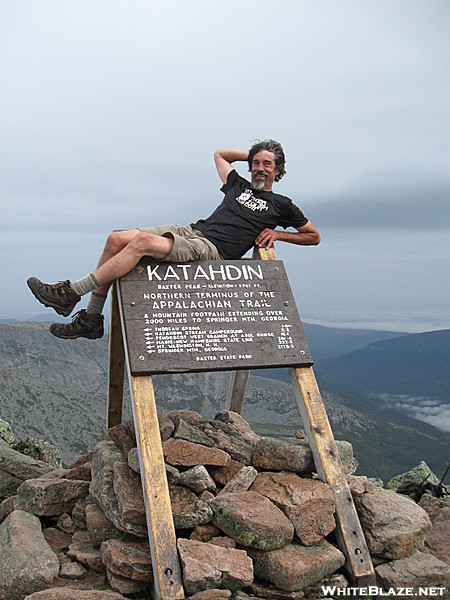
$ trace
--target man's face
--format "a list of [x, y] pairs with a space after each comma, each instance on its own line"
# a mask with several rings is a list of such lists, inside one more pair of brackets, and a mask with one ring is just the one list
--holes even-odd
[[251, 178], [252, 188], [258, 191], [271, 191], [273, 183], [279, 172], [275, 167], [274, 153], [263, 149], [254, 156], [251, 169]]

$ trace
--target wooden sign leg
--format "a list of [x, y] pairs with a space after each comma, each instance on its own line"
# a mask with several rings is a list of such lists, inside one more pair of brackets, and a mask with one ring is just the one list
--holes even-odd
[[[336, 505], [337, 528], [336, 533], [339, 546], [346, 556], [346, 569], [359, 585], [368, 585], [377, 583], [372, 562], [340, 458], [312, 367], [289, 368], [290, 375], [297, 401], [299, 410], [306, 432], [318, 475], [322, 481], [327, 483], [334, 493]], [[267, 250], [262, 248], [255, 248], [253, 256], [262, 260], [276, 260], [276, 255], [273, 247]]]
[[313, 456], [317, 472], [321, 480], [329, 485], [335, 496], [337, 524], [337, 537], [339, 545], [347, 558], [346, 569], [353, 576], [357, 584], [363, 586], [376, 584], [375, 576], [371, 559], [344, 471], [312, 367], [289, 368], [291, 379], [297, 399], [298, 405]]
[[159, 600], [165, 600], [184, 599], [181, 572], [178, 558], [175, 532], [159, 427], [153, 386], [151, 376], [131, 377], [133, 415], [134, 419], [144, 499], [145, 504], [154, 578], [154, 599]]
[[226, 409], [237, 413], [242, 414], [243, 403], [244, 403], [246, 389], [250, 372], [249, 370], [241, 370], [232, 372], [228, 391]]
[[124, 381], [125, 359], [124, 345], [118, 301], [116, 283], [111, 287], [111, 311], [109, 337], [109, 366], [108, 389], [107, 418], [107, 430], [122, 422], [123, 391]]

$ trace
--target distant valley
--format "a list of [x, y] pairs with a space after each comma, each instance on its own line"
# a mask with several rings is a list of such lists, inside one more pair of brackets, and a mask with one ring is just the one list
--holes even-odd
[[[432, 389], [434, 400], [442, 407], [448, 406], [446, 370], [443, 361], [449, 353], [449, 332], [435, 332], [405, 336], [399, 333], [364, 330], [341, 330], [305, 324], [305, 332], [316, 363], [315, 369], [329, 417], [336, 438], [350, 441], [360, 465], [358, 472], [387, 479], [410, 468], [424, 459], [437, 474], [442, 473], [448, 450], [448, 433], [411, 418], [412, 412], [393, 407], [386, 401], [374, 402], [374, 396], [405, 395]], [[88, 340], [62, 341], [48, 334], [48, 323], [24, 322], [0, 325], [0, 416], [11, 423], [17, 437], [43, 437], [59, 446], [66, 464], [103, 438], [105, 432], [108, 347], [106, 338], [94, 342]], [[302, 426], [286, 369], [269, 369], [251, 372], [243, 415], [263, 435], [290, 436]], [[185, 407], [199, 412], [207, 419], [224, 407], [230, 373], [210, 373], [154, 376], [157, 403], [161, 411]], [[124, 419], [132, 418], [128, 392], [125, 399]], [[419, 369], [416, 358], [422, 352], [423, 357], [415, 388], [412, 376]]]

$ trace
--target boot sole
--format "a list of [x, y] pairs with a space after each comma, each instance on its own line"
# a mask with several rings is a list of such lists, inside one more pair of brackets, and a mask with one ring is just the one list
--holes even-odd
[[32, 293], [37, 300], [46, 307], [49, 307], [54, 309], [56, 313], [62, 316], [66, 317], [70, 315], [75, 305], [69, 309], [65, 309], [60, 306], [53, 303], [49, 302], [41, 296], [39, 292], [36, 288], [34, 290], [35, 283], [29, 279], [27, 282], [27, 284]]
[[51, 331], [52, 335], [60, 339], [76, 339], [80, 338], [91, 339], [99, 339], [103, 337], [103, 333], [102, 335], [90, 334], [84, 334], [64, 335], [58, 335], [58, 334]]
[[100, 332], [102, 334], [93, 332], [94, 333], [78, 334], [73, 334], [61, 335], [56, 332], [52, 331], [51, 327], [50, 329], [50, 333], [54, 336], [60, 339], [76, 339], [80, 338], [91, 339], [99, 339], [103, 337], [104, 333], [104, 331]]

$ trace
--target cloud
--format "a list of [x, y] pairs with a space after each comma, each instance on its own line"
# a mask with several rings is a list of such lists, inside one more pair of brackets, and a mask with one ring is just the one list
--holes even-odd
[[428, 414], [421, 411], [416, 411], [413, 415], [416, 420], [422, 421], [431, 425], [441, 430], [446, 432], [450, 432], [450, 407], [445, 405], [438, 407], [434, 414]]
[[314, 207], [314, 220], [321, 223], [322, 227], [332, 228], [365, 229], [410, 229], [414, 230], [433, 229], [444, 229], [450, 226], [450, 211], [448, 201], [450, 194], [450, 179], [439, 173], [419, 173], [412, 171], [408, 173], [382, 173], [365, 177], [363, 182], [359, 180], [338, 192], [328, 201], [321, 201], [317, 198]]
[[450, 432], [450, 404], [446, 403], [439, 399], [423, 397], [419, 397], [409, 396], [405, 394], [395, 395], [384, 394], [376, 396], [389, 406], [407, 414], [415, 419], [429, 424], [444, 432]]

